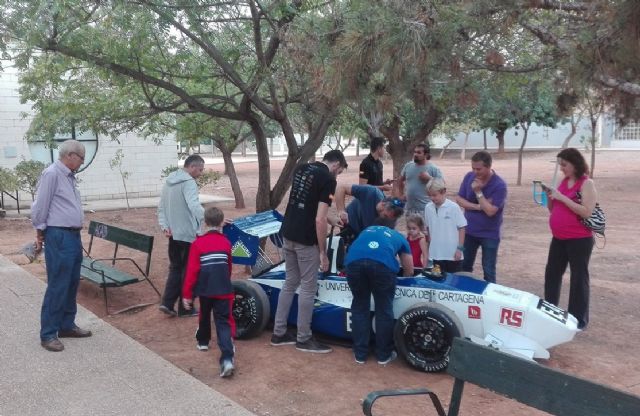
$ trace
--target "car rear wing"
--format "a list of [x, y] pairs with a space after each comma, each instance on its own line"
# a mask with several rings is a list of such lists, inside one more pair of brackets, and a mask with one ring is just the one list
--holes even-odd
[[[223, 232], [230, 241], [232, 246], [232, 263], [251, 266], [254, 276], [283, 261], [281, 250], [283, 245], [283, 238], [280, 232], [281, 225], [284, 218], [278, 211], [272, 210], [236, 218], [233, 222], [224, 226]], [[336, 274], [342, 267], [345, 249], [341, 237], [333, 235], [334, 227], [332, 227], [330, 235], [327, 239], [327, 251], [331, 264], [328, 274]], [[267, 238], [273, 243], [273, 248], [261, 243], [261, 240]], [[276, 261], [271, 257], [276, 254]]]
[[223, 232], [230, 241], [232, 246], [232, 262], [236, 264], [255, 266], [265, 263], [269, 265], [275, 264], [260, 243], [262, 239], [269, 238], [275, 247], [277, 256], [281, 258], [280, 251], [283, 241], [280, 231], [281, 225], [284, 218], [278, 211], [272, 210], [249, 215], [234, 219], [233, 222], [224, 226]]

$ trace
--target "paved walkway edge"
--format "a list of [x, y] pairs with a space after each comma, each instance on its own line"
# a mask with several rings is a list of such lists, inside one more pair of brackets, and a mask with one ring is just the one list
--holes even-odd
[[58, 353], [49, 352], [40, 347], [39, 332], [40, 307], [46, 284], [0, 255], [0, 389], [0, 416], [19, 415], [143, 415], [202, 415], [249, 416], [254, 414], [183, 371], [80, 306], [77, 317], [77, 324], [92, 331], [94, 336], [84, 339], [63, 339], [65, 351]]

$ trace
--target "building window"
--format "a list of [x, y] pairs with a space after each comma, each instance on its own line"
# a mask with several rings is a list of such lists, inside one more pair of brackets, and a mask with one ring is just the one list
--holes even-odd
[[46, 164], [50, 164], [58, 159], [58, 146], [63, 142], [70, 139], [74, 139], [79, 141], [85, 146], [85, 161], [78, 171], [81, 172], [87, 168], [93, 161], [97, 152], [98, 146], [98, 135], [92, 132], [88, 132], [76, 133], [74, 129], [70, 134], [65, 135], [61, 134], [57, 135], [54, 139], [55, 146], [51, 146], [50, 143], [43, 141], [33, 141], [28, 144], [30, 153], [32, 160], [40, 161]]
[[630, 123], [618, 129], [617, 140], [626, 141], [640, 141], [640, 123]]

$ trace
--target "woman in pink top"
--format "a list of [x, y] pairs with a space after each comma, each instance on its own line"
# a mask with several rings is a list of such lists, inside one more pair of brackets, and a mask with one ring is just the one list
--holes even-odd
[[[553, 238], [550, 245], [545, 274], [545, 300], [558, 306], [561, 290], [562, 278], [568, 264], [570, 268], [570, 288], [568, 312], [577, 318], [579, 330], [587, 326], [589, 319], [589, 273], [588, 266], [594, 243], [592, 231], [581, 223], [581, 219], [589, 217], [593, 211], [597, 198], [594, 182], [588, 177], [588, 166], [582, 154], [576, 148], [566, 148], [557, 155], [560, 168], [565, 177], [556, 189], [546, 188], [550, 214], [549, 223]], [[575, 193], [580, 192], [580, 197]]]

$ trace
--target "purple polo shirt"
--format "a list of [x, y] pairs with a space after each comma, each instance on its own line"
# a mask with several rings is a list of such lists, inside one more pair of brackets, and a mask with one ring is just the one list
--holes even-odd
[[31, 222], [36, 229], [43, 230], [50, 226], [82, 228], [84, 216], [82, 208], [80, 195], [76, 185], [77, 181], [72, 171], [59, 160], [58, 160], [43, 171], [38, 183], [36, 198], [31, 210]]
[[[497, 213], [492, 217], [487, 216], [484, 211], [478, 210], [465, 210], [464, 214], [468, 224], [466, 230], [466, 234], [479, 238], [501, 239], [501, 227], [503, 220], [503, 212], [507, 194], [507, 189], [506, 182], [494, 172], [487, 184], [482, 188], [482, 192], [487, 201], [498, 208]], [[471, 185], [476, 176], [472, 171], [465, 175], [459, 190], [458, 195], [465, 199], [471, 203], [477, 204], [478, 201]]]

